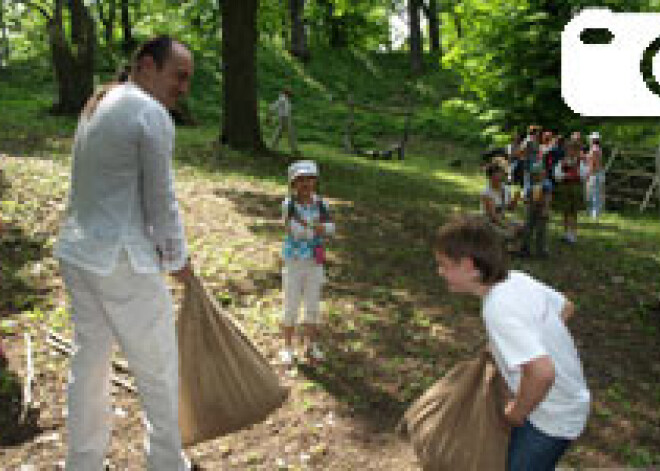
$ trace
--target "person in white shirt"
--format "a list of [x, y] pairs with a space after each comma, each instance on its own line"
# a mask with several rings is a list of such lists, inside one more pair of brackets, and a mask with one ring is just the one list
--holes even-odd
[[574, 305], [561, 293], [521, 272], [508, 270], [506, 256], [493, 229], [483, 219], [464, 217], [447, 224], [440, 229], [434, 245], [439, 275], [445, 280], [450, 291], [474, 295], [482, 299], [482, 314], [494, 359], [512, 395], [504, 410], [504, 419], [512, 427], [506, 468], [510, 471], [551, 471], [572, 441], [580, 435], [585, 427], [590, 407], [590, 396], [576, 347], [565, 322], [574, 314]]
[[172, 164], [174, 144], [174, 125], [168, 110], [173, 108], [180, 96], [188, 92], [193, 70], [193, 56], [183, 44], [166, 36], [160, 36], [142, 44], [134, 57], [129, 81], [108, 87], [94, 97], [81, 116], [74, 141], [71, 183], [68, 205], [55, 250], [70, 298], [75, 340], [68, 391], [68, 439], [67, 470], [93, 471], [102, 469], [110, 434], [110, 358], [115, 340], [119, 344], [135, 377], [147, 423], [147, 466], [149, 470], [186, 470], [191, 466], [182, 452], [178, 420], [178, 356], [175, 336], [173, 304], [170, 293], [161, 272], [168, 272], [181, 282], [191, 275], [182, 221], [174, 191]]
[[602, 150], [600, 142], [601, 137], [599, 132], [592, 132], [589, 137], [591, 144], [587, 153], [588, 175], [586, 185], [589, 204], [589, 213], [592, 219], [598, 219], [604, 208], [605, 194], [605, 173], [602, 158]]
[[279, 95], [277, 100], [270, 105], [270, 112], [276, 115], [278, 120], [278, 124], [270, 142], [270, 148], [276, 149], [283, 132], [286, 131], [289, 141], [291, 152], [295, 155], [299, 155], [296, 139], [295, 129], [293, 123], [292, 106], [291, 99], [292, 93], [290, 89], [285, 87]]

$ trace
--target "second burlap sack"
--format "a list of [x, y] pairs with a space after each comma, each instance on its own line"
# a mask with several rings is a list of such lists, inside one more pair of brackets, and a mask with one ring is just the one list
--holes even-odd
[[490, 353], [483, 351], [475, 359], [459, 363], [408, 408], [398, 428], [409, 437], [422, 467], [426, 471], [503, 471], [505, 467], [509, 435], [503, 420], [504, 398], [504, 384]]
[[282, 405], [288, 395], [288, 390], [281, 386], [278, 376], [237, 323], [228, 313], [224, 311], [207, 291], [198, 277], [194, 275], [186, 282], [184, 297], [177, 325], [179, 349], [180, 393], [179, 413], [182, 442], [187, 446], [218, 437], [262, 421], [273, 411]]

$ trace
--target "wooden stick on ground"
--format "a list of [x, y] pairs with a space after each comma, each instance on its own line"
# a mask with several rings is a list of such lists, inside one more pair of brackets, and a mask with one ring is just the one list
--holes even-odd
[[[73, 347], [70, 341], [50, 329], [47, 329], [47, 336], [46, 341], [54, 349], [64, 355], [70, 357], [73, 353]], [[111, 375], [111, 382], [116, 385], [132, 393], [136, 393], [138, 391], [132, 383], [116, 374]], [[112, 365], [114, 370], [125, 373], [128, 373], [128, 367], [126, 363], [115, 360], [113, 360]]]

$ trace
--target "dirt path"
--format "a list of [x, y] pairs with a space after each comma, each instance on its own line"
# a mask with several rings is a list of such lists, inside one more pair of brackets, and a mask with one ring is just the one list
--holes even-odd
[[[327, 329], [323, 336], [329, 359], [319, 369], [278, 370], [292, 390], [291, 399], [265, 422], [250, 429], [190, 449], [190, 455], [209, 469], [245, 470], [250, 469], [386, 470], [401, 471], [418, 469], [409, 446], [394, 433], [394, 427], [406, 405], [460, 359], [466, 358], [483, 336], [476, 302], [448, 296], [436, 279], [425, 243], [436, 224], [438, 207], [413, 201], [407, 207], [384, 200], [371, 202], [338, 197], [332, 201], [340, 231], [331, 248], [326, 299]], [[592, 251], [577, 262], [571, 253], [557, 251], [558, 263], [550, 268], [531, 261], [523, 267], [557, 284], [577, 299], [581, 314], [570, 328], [576, 333], [594, 396], [594, 412], [586, 434], [565, 458], [565, 465], [596, 466], [645, 466], [660, 457], [660, 357], [652, 321], [632, 322], [629, 316], [637, 308], [641, 316], [657, 316], [647, 276], [659, 264], [647, 260], [652, 250], [646, 238], [630, 239], [639, 255], [635, 269], [621, 270], [611, 252]], [[65, 406], [66, 360], [45, 345], [42, 327], [48, 325], [70, 337], [70, 330], [61, 283], [50, 251], [65, 196], [67, 165], [28, 158], [8, 158], [0, 191], [7, 231], [0, 237], [0, 254], [3, 263], [0, 302], [0, 320], [12, 370], [23, 377], [26, 363], [23, 332], [33, 335], [36, 377], [32, 421], [13, 435], [14, 445], [0, 447], [0, 468], [13, 470], [30, 463], [37, 469], [55, 469], [65, 456]], [[279, 185], [246, 176], [204, 177], [187, 168], [180, 172], [179, 189], [195, 264], [217, 298], [234, 313], [273, 362], [281, 345], [277, 330], [280, 303], [279, 255], [279, 203], [285, 192]], [[143, 469], [142, 426], [136, 397], [115, 388], [114, 427], [109, 458], [114, 469]], [[419, 210], [411, 218], [411, 205]]]

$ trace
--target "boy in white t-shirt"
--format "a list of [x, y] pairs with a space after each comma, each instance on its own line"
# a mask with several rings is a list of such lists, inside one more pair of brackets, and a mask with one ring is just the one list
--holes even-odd
[[480, 218], [464, 217], [441, 227], [434, 248], [440, 276], [444, 278], [450, 291], [475, 295], [482, 299], [482, 315], [495, 361], [512, 394], [504, 409], [505, 420], [512, 426], [508, 455], [507, 471], [537, 471], [552, 470], [571, 442], [583, 432], [589, 412], [590, 398], [576, 347], [564, 322], [574, 314], [574, 305], [562, 294], [522, 272], [508, 270], [507, 259], [498, 236], [489, 225]]

